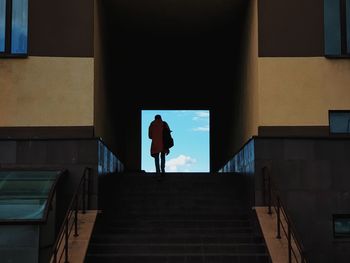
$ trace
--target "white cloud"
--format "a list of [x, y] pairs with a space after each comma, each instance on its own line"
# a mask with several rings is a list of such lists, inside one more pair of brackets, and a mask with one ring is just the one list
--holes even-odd
[[209, 111], [197, 111], [196, 113], [195, 111], [195, 115], [192, 119], [195, 121], [202, 120], [209, 120]]
[[196, 132], [209, 132], [209, 125], [205, 126], [204, 126], [193, 128], [192, 130]]
[[171, 172], [177, 172], [179, 168], [180, 169], [184, 167], [187, 171], [189, 170], [188, 167], [189, 167], [193, 164], [196, 163], [196, 159], [189, 157], [191, 156], [182, 155], [182, 154], [177, 157], [169, 160], [166, 163], [166, 171]]
[[189, 112], [188, 110], [177, 110], [173, 112], [176, 113], [176, 116], [181, 117], [186, 116], [190, 113]]
[[207, 111], [198, 111], [200, 112], [196, 112], [196, 115], [201, 118], [208, 118], [209, 116], [209, 112]]

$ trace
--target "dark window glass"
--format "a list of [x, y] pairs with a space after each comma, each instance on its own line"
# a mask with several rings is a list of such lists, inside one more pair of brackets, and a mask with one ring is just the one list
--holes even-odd
[[346, 237], [350, 237], [350, 215], [333, 215], [333, 223], [334, 233], [334, 237], [339, 238]]
[[346, 0], [346, 27], [347, 43], [347, 53], [350, 54], [350, 0]]
[[27, 53], [27, 46], [28, 24], [28, 0], [11, 0], [13, 1], [12, 10], [12, 26], [11, 49], [11, 53], [16, 54], [23, 54]]
[[334, 57], [350, 57], [350, 0], [324, 0], [324, 40], [325, 56]]
[[329, 120], [330, 132], [333, 133], [339, 133], [341, 134], [350, 133], [350, 111], [330, 111], [329, 114]]
[[341, 54], [341, 33], [340, 0], [324, 0], [324, 26], [325, 48], [325, 56], [337, 56]]
[[5, 40], [6, 16], [6, 0], [0, 0], [0, 52], [4, 52], [5, 50]]
[[27, 48], [28, 42], [28, 8], [29, 0], [0, 0], [0, 56], [11, 57], [11, 56], [15, 57], [26, 56], [28, 52]]

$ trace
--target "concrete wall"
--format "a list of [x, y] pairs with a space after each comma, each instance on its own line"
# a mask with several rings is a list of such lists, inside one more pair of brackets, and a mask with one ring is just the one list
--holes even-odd
[[277, 0], [258, 0], [258, 6], [259, 14], [258, 18], [259, 28], [259, 57], [318, 57], [323, 56], [324, 43], [323, 16], [323, 8], [324, 0], [287, 0], [283, 1]]
[[1, 59], [0, 62], [0, 126], [88, 126], [93, 125], [93, 58], [70, 58], [48, 57], [30, 57], [26, 59]]
[[28, 58], [14, 59], [0, 59], [0, 127], [16, 126], [93, 126], [93, 90], [94, 86], [93, 29], [93, 12], [94, 8], [93, 0], [64, 0], [60, 1], [32, 0], [29, 3], [28, 18]]
[[40, 240], [39, 235], [39, 225], [1, 225], [0, 228], [1, 232], [0, 247], [0, 252], [1, 258], [3, 262], [10, 262], [17, 263], [21, 262], [36, 263], [40, 262], [39, 255], [39, 244]]
[[350, 83], [350, 61], [346, 59], [325, 59], [324, 54], [324, 41], [323, 0], [315, 0], [305, 1], [301, 0], [289, 1], [266, 0], [258, 2], [258, 31], [259, 35], [258, 82], [259, 90], [258, 94], [259, 116], [258, 126], [321, 126], [328, 125], [328, 109], [350, 109], [350, 94], [348, 90]]
[[241, 86], [235, 89], [233, 108], [234, 116], [233, 124], [230, 127], [234, 130], [232, 131], [233, 137], [233, 143], [231, 146], [232, 154], [234, 154], [244, 143], [248, 141], [251, 136], [258, 134], [259, 109], [258, 107], [259, 103], [258, 76], [258, 0], [252, 0], [250, 2], [245, 20], [245, 26], [244, 39], [242, 49], [243, 56], [242, 57]]
[[318, 57], [309, 58], [305, 57], [293, 58], [269, 58], [265, 57], [259, 59], [258, 63], [259, 67], [259, 125], [264, 126], [274, 125], [279, 126], [324, 125], [328, 125], [328, 110], [333, 109], [350, 109], [350, 93], [348, 88], [350, 84], [350, 60], [335, 60]]
[[265, 138], [255, 138], [255, 171], [256, 205], [261, 205], [262, 168], [265, 166], [269, 167], [272, 178], [278, 189], [291, 217], [306, 250], [307, 255], [311, 262], [326, 263], [330, 262], [347, 263], [350, 256], [350, 245], [346, 239], [337, 239], [333, 237], [333, 214], [350, 214], [350, 179], [349, 175], [350, 167], [350, 139], [333, 139], [329, 138], [307, 139], [297, 139], [287, 138], [283, 139]]
[[[350, 214], [350, 139], [334, 138], [280, 138], [272, 138], [255, 137], [241, 148], [238, 152], [219, 172], [240, 173], [247, 175], [255, 175], [252, 184], [255, 188], [253, 195], [255, 201], [251, 206], [265, 206], [263, 195], [263, 168], [267, 167], [277, 191], [280, 196], [295, 227], [305, 249], [306, 255], [310, 262], [326, 263], [330, 262], [347, 263], [350, 255], [350, 244], [347, 238], [334, 238], [333, 231], [333, 214]], [[269, 200], [266, 195], [264, 200]]]
[[93, 57], [94, 47], [93, 39], [94, 7], [94, 0], [62, 0], [58, 1], [38, 0], [30, 0], [28, 16], [29, 21], [28, 54], [32, 56], [65, 57]]
[[105, 41], [105, 37], [104, 30], [105, 25], [103, 17], [101, 1], [95, 0], [94, 7], [94, 76], [94, 119], [95, 135], [102, 138], [106, 141], [111, 145], [113, 130], [112, 131], [113, 123], [112, 112], [109, 98], [110, 94], [108, 87], [108, 83], [106, 75]]

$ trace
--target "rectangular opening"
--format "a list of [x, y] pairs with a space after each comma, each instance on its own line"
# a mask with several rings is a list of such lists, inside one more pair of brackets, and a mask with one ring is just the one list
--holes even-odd
[[161, 115], [162, 120], [168, 123], [174, 142], [174, 146], [170, 148], [170, 152], [166, 157], [165, 168], [165, 172], [179, 172], [183, 173], [200, 172], [210, 172], [210, 122], [210, 110], [142, 110], [141, 115], [141, 124], [142, 128], [141, 139], [141, 169], [147, 172], [155, 172], [155, 161], [150, 152], [151, 140], [148, 136], [148, 132], [150, 124], [155, 118], [155, 115]]
[[329, 123], [330, 133], [333, 134], [350, 134], [350, 110], [330, 110], [329, 113]]
[[333, 227], [334, 237], [337, 238], [350, 238], [350, 214], [336, 214], [334, 215], [333, 216]]

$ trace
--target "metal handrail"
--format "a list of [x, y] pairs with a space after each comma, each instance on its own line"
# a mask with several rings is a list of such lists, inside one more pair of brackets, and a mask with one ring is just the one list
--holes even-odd
[[[90, 178], [91, 172], [91, 168], [85, 167], [83, 174], [74, 194], [71, 201], [64, 219], [62, 224], [57, 238], [55, 243], [53, 247], [53, 254], [52, 258], [50, 262], [55, 263], [60, 263], [64, 254], [65, 263], [68, 263], [68, 244], [69, 238], [74, 226], [74, 235], [75, 237], [79, 235], [78, 230], [78, 215], [80, 200], [82, 207], [82, 213], [85, 214], [86, 212], [86, 205], [89, 210]], [[61, 250], [61, 245], [64, 240], [64, 246]], [[86, 203], [86, 193], [88, 195], [88, 199]], [[70, 225], [72, 217], [74, 217], [71, 225]], [[81, 198], [79, 197], [81, 193]]]
[[[276, 212], [277, 218], [277, 234], [276, 238], [281, 239], [281, 228], [288, 241], [288, 263], [291, 263], [293, 257], [295, 260], [295, 262], [305, 263], [309, 262], [306, 257], [304, 248], [302, 244], [301, 240], [297, 234], [296, 229], [289, 216], [287, 212], [286, 207], [277, 192], [277, 188], [273, 182], [270, 175], [269, 171], [267, 167], [262, 167], [263, 181], [263, 202], [266, 206], [266, 193], [268, 198], [267, 197], [268, 214], [272, 215], [272, 206]], [[293, 247], [292, 242], [292, 238], [293, 239], [297, 252]], [[284, 219], [285, 223], [286, 221], [287, 226], [281, 221]], [[281, 220], [281, 215], [284, 218]]]

